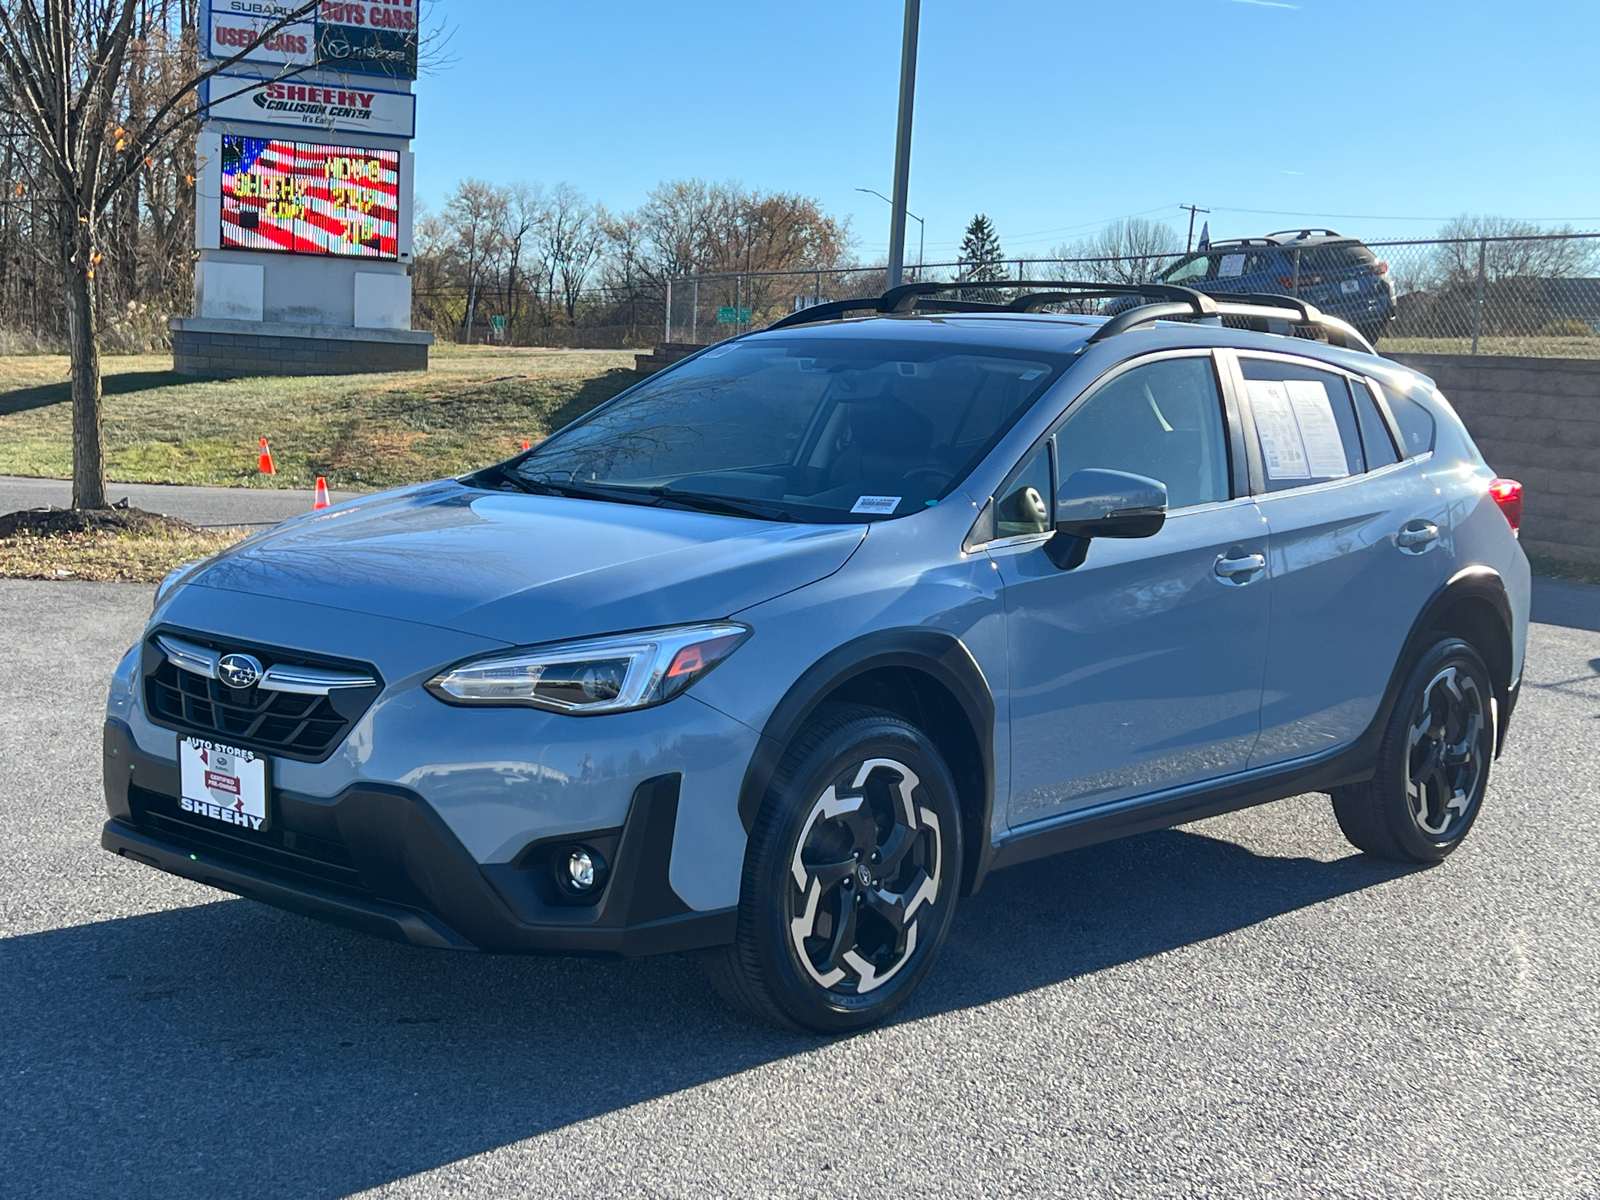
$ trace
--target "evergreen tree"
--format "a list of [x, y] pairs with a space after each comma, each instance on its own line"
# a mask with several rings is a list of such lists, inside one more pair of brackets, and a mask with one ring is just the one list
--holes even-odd
[[[994, 225], [984, 213], [975, 214], [966, 230], [960, 247], [961, 277], [962, 281], [985, 282], [1008, 278], [1003, 262], [1003, 252]], [[1000, 295], [996, 289], [966, 289], [960, 294], [963, 299], [987, 302], [998, 302]]]

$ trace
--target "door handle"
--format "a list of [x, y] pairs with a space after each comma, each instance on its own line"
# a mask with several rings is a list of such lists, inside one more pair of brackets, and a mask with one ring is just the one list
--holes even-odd
[[1235, 558], [1219, 557], [1215, 565], [1215, 573], [1220, 577], [1231, 580], [1234, 576], [1251, 574], [1266, 569], [1266, 560], [1264, 555], [1257, 553]]
[[1422, 550], [1439, 538], [1439, 529], [1436, 524], [1425, 520], [1415, 520], [1404, 525], [1397, 535], [1396, 542], [1401, 549]]

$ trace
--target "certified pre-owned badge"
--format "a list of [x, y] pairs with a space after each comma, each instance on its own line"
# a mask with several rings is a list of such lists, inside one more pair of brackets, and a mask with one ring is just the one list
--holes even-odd
[[263, 674], [263, 667], [260, 661], [253, 656], [246, 654], [233, 653], [222, 657], [218, 665], [218, 675], [222, 682], [231, 688], [238, 689], [248, 688], [258, 682]]

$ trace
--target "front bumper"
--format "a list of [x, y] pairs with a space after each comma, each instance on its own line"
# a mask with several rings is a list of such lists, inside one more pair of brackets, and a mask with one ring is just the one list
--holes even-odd
[[[104, 770], [108, 811], [101, 844], [111, 853], [248, 898], [390, 939], [428, 947], [499, 952], [634, 956], [723, 945], [733, 938], [735, 910], [690, 911], [668, 881], [681, 778], [673, 773], [646, 780], [635, 789], [623, 826], [534, 843], [512, 863], [479, 864], [422, 797], [403, 787], [356, 783], [330, 800], [274, 790], [269, 838], [252, 837], [179, 812], [180, 779], [176, 765], [141, 754], [127, 726], [114, 718], [104, 726]], [[561, 895], [548, 868], [555, 845], [587, 844], [600, 850], [611, 867], [596, 900], [580, 904]]]

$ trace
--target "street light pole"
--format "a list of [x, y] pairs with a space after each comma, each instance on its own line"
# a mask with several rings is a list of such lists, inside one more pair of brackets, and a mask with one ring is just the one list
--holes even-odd
[[[911, 219], [917, 220], [919, 224], [919, 251], [918, 264], [919, 274], [925, 260], [925, 222], [923, 218], [907, 210], [905, 215]], [[874, 189], [857, 187], [856, 191], [872, 195], [883, 200], [893, 206], [893, 200]]]
[[913, 107], [920, 8], [920, 0], [906, 0], [904, 24], [898, 120], [890, 239], [886, 285], [891, 288], [900, 286], [903, 280], [905, 225], [908, 196]]

